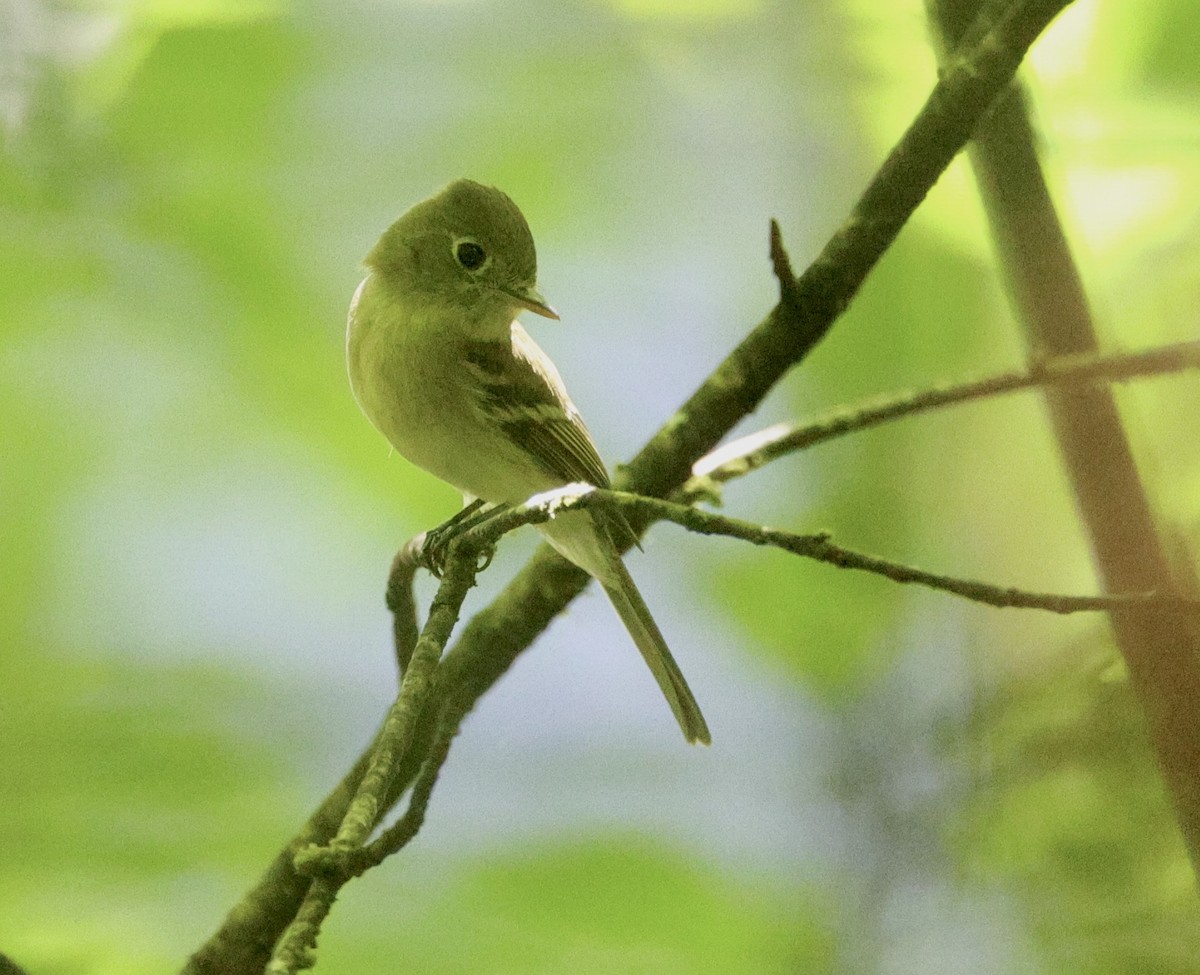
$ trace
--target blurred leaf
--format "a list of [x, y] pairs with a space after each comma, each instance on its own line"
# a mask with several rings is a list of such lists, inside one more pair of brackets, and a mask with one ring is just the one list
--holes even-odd
[[707, 23], [748, 16], [758, 13], [762, 6], [762, 0], [610, 0], [621, 13], [634, 19], [645, 20], [657, 19]]
[[1200, 24], [1197, 20], [1195, 6], [1187, 0], [1162, 0], [1153, 15], [1145, 21], [1140, 18], [1148, 42], [1143, 48], [1141, 67], [1147, 81], [1181, 93], [1188, 92], [1194, 97], [1196, 89], [1200, 87], [1200, 66], [1195, 55], [1200, 43]]
[[72, 6], [77, 9], [109, 13], [135, 25], [153, 24], [166, 31], [190, 26], [223, 24], [261, 19], [281, 12], [288, 7], [286, 0], [73, 0]]
[[379, 900], [361, 891], [346, 894], [374, 916], [371, 927], [380, 933], [349, 936], [331, 927], [322, 940], [322, 965], [364, 973], [393, 971], [398, 957], [406, 968], [435, 975], [476, 973], [644, 973], [684, 972], [700, 974], [832, 972], [833, 944], [828, 907], [795, 892], [775, 892], [727, 879], [716, 870], [661, 849], [644, 840], [613, 837], [504, 853], [461, 873], [417, 903]]
[[242, 679], [196, 668], [151, 667], [113, 659], [63, 659], [54, 653], [9, 644], [0, 658], [0, 681], [6, 701], [0, 711], [0, 781], [5, 782], [0, 827], [7, 855], [0, 881], [0, 943], [33, 972], [158, 973], [179, 963], [180, 945], [195, 941], [222, 915], [247, 878], [246, 863], [264, 861], [292, 824], [303, 799], [280, 761], [304, 725], [280, 696], [269, 697]]
[[1046, 956], [1062, 970], [1083, 973], [1194, 973], [1200, 970], [1200, 931], [1194, 921], [1195, 881], [1151, 752], [1142, 718], [1128, 683], [1105, 674], [1107, 657], [1078, 648], [1063, 655], [1058, 672], [1008, 684], [978, 709], [972, 743], [978, 775], [958, 837], [965, 860], [976, 876], [1005, 880], [1021, 893], [1031, 928], [1038, 933]]

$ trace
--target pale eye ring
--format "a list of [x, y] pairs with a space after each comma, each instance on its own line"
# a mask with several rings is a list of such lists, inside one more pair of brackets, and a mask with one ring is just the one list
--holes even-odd
[[475, 241], [468, 238], [464, 238], [455, 241], [453, 245], [453, 255], [458, 264], [470, 272], [476, 272], [480, 270], [488, 263], [489, 257], [483, 247]]

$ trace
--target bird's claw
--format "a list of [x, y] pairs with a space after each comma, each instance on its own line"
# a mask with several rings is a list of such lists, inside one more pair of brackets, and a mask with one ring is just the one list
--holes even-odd
[[435, 577], [440, 579], [444, 570], [449, 546], [455, 534], [451, 526], [443, 525], [426, 532], [421, 547], [421, 561]]
[[[450, 546], [460, 532], [459, 526], [446, 524], [427, 531], [420, 547], [421, 561], [436, 578], [440, 579], [444, 572]], [[491, 545], [477, 553], [476, 572], [482, 572], [491, 565], [495, 552], [495, 547]]]

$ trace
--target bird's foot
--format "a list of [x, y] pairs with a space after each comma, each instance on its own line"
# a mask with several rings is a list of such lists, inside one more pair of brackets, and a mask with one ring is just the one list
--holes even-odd
[[[435, 577], [441, 578], [445, 568], [446, 561], [451, 543], [464, 532], [484, 521], [494, 512], [495, 508], [485, 508], [483, 502], [477, 498], [444, 523], [426, 532], [421, 547], [421, 561]], [[494, 554], [494, 546], [479, 553], [479, 560], [476, 571], [482, 571], [490, 565]]]

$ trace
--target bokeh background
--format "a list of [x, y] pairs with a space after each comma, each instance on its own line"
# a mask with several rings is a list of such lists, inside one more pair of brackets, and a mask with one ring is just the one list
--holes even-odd
[[[37, 974], [171, 972], [200, 944], [367, 741], [395, 689], [383, 584], [396, 546], [455, 510], [455, 494], [392, 455], [350, 398], [342, 358], [344, 315], [365, 252], [397, 213], [460, 174], [502, 186], [523, 207], [538, 239], [542, 287], [565, 321], [531, 325], [560, 368], [610, 464], [630, 456], [775, 300], [766, 251], [768, 218], [778, 217], [797, 265], [814, 257], [924, 97], [936, 72], [920, 3], [855, 0], [663, 0], [378, 2], [249, 0], [0, 1], [0, 948]], [[689, 750], [606, 601], [589, 592], [526, 654], [465, 723], [419, 839], [400, 858], [347, 887], [322, 935], [319, 971], [359, 973], [1200, 972], [1193, 884], [1103, 620], [993, 610], [660, 525], [629, 563], [706, 710], [715, 745]], [[1196, 337], [1200, 303], [1200, 22], [1188, 0], [1078, 0], [1035, 50], [1032, 75], [1048, 170], [1109, 347], [1137, 348]], [[909, 421], [779, 463], [727, 489], [726, 510], [935, 569], [1028, 588], [1087, 593], [1097, 584], [1038, 400], [1027, 394]], [[1016, 366], [1022, 358], [966, 167], [955, 165], [878, 268], [844, 320], [742, 431], [886, 392]], [[1183, 558], [1194, 551], [1200, 504], [1200, 385], [1188, 375], [1134, 383], [1120, 393], [1151, 491]], [[484, 605], [535, 543], [511, 535], [468, 607]]]

